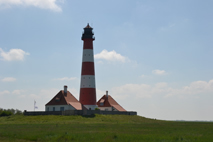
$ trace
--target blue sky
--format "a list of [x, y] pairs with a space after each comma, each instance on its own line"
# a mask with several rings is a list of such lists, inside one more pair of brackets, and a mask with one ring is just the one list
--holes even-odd
[[34, 99], [39, 110], [44, 110], [46, 103], [63, 88], [64, 85], [68, 85], [68, 89], [78, 100], [79, 96], [81, 68], [83, 44], [81, 37], [84, 28], [89, 22], [93, 29], [95, 36], [94, 46], [97, 100], [108, 90], [110, 95], [127, 110], [137, 111], [139, 115], [151, 118], [170, 120], [213, 120], [213, 66], [211, 65], [213, 60], [213, 44], [212, 40], [213, 34], [213, 11], [212, 9], [213, 1], [209, 0], [204, 1], [194, 0], [164, 0], [160, 1], [156, 0], [151, 1], [143, 0], [127, 1], [129, 0], [103, 1], [95, 0], [91, 1], [55, 0], [0, 0], [0, 64], [1, 68], [0, 73], [0, 108], [16, 108], [22, 110], [33, 110]]

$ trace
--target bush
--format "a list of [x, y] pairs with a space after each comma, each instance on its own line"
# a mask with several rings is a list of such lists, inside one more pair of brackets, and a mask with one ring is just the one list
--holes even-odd
[[5, 110], [1, 112], [0, 115], [1, 116], [7, 116], [12, 115], [12, 112], [8, 111], [5, 111]]
[[0, 117], [3, 116], [17, 115], [21, 115], [22, 113], [23, 112], [17, 109], [16, 110], [14, 109], [4, 109], [0, 108]]

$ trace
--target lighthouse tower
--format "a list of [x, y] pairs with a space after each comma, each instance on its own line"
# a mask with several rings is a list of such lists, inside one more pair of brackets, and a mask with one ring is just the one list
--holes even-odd
[[95, 76], [94, 62], [93, 49], [93, 40], [95, 40], [93, 32], [92, 33], [93, 28], [88, 24], [84, 29], [84, 31], [82, 35], [83, 45], [83, 49], [82, 66], [81, 75], [80, 94], [80, 103], [84, 105], [88, 110], [93, 110], [98, 107], [96, 104], [96, 95]]

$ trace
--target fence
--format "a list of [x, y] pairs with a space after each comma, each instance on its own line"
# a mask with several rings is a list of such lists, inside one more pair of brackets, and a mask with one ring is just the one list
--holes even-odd
[[57, 111], [26, 111], [25, 109], [24, 114], [25, 115], [92, 115], [96, 114], [111, 115], [137, 115], [137, 112], [133, 111], [110, 111], [94, 110], [73, 110]]

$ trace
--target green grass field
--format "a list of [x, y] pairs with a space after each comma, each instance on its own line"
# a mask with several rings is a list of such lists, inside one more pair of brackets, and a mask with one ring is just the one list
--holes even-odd
[[138, 141], [143, 142], [209, 142], [213, 141], [213, 123], [209, 122], [180, 122], [164, 121], [149, 119], [143, 117], [137, 116], [115, 115], [97, 115], [93, 117], [71, 116], [32, 116], [14, 115], [12, 116], [4, 117], [0, 117], [0, 142], [5, 141], [17, 142], [36, 141], [49, 141], [51, 142], [56, 141], [60, 142], [65, 141], [98, 141], [109, 142], [113, 141], [130, 142], [134, 142]]

